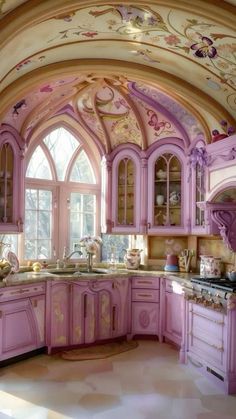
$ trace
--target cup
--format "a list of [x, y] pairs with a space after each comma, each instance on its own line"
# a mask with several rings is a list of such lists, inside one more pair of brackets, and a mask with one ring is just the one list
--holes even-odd
[[164, 204], [164, 196], [162, 195], [157, 195], [156, 198], [156, 204], [160, 206]]

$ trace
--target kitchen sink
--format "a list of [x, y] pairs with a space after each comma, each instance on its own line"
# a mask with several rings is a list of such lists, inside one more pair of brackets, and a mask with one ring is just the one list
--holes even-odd
[[109, 274], [109, 272], [107, 269], [97, 268], [93, 269], [92, 272], [88, 272], [86, 268], [85, 269], [67, 268], [60, 268], [58, 269], [54, 268], [56, 269], [51, 269], [47, 270], [48, 273], [59, 276], [70, 276], [75, 277], [83, 275], [99, 275]]

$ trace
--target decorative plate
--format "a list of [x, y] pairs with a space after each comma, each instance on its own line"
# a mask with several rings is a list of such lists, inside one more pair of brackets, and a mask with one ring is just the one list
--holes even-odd
[[6, 252], [6, 255], [5, 256], [11, 265], [12, 269], [11, 271], [14, 272], [18, 272], [19, 270], [19, 261], [15, 253], [9, 250], [10, 251]]

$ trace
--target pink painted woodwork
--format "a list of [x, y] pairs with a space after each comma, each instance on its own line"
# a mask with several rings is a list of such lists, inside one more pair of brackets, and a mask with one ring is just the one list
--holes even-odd
[[[150, 155], [148, 162], [148, 233], [155, 233], [164, 231], [173, 235], [173, 231], [177, 232], [186, 233], [190, 231], [189, 204], [187, 187], [188, 188], [186, 172], [186, 158], [182, 150], [178, 147], [172, 144], [167, 146], [163, 145], [156, 148]], [[162, 202], [160, 199], [162, 196]]]
[[6, 124], [2, 124], [0, 130], [0, 211], [0, 228], [2, 233], [18, 233], [23, 230], [24, 210], [24, 188], [23, 157], [25, 144], [16, 130]]
[[0, 361], [11, 358], [16, 356], [39, 348], [45, 346], [45, 338], [44, 334], [45, 326], [45, 288], [44, 284], [40, 285], [35, 286], [30, 285], [26, 287], [24, 286], [10, 287], [2, 290], [0, 298]]
[[63, 281], [58, 282], [56, 281], [48, 282], [47, 286], [48, 292], [48, 307], [47, 342], [49, 354], [53, 347], [61, 347], [92, 343], [96, 341], [110, 339], [116, 337], [127, 335], [128, 292], [129, 288], [129, 281], [126, 277], [117, 279], [108, 279], [104, 281], [98, 281], [94, 280], [69, 282]]
[[141, 200], [140, 182], [141, 178], [140, 173], [140, 156], [138, 153], [138, 147], [130, 146], [120, 150], [114, 157], [112, 164], [112, 196], [109, 197], [109, 205], [111, 205], [111, 218], [112, 216], [111, 227], [112, 232], [137, 233], [140, 231], [140, 198]]
[[197, 367], [199, 371], [215, 382], [219, 386], [228, 394], [234, 394], [236, 391], [236, 335], [235, 331], [236, 325], [236, 309], [235, 298], [229, 300], [227, 312], [223, 313], [208, 309], [192, 302], [187, 301], [187, 307], [186, 318], [187, 322], [186, 333], [186, 362], [187, 362]]
[[183, 311], [184, 297], [181, 285], [176, 292], [172, 281], [162, 278], [161, 281], [161, 292], [162, 304], [161, 308], [162, 312], [161, 317], [162, 336], [173, 342], [181, 348], [183, 337]]
[[159, 278], [147, 278], [132, 278], [132, 288], [131, 293], [132, 303], [131, 301], [132, 307], [131, 312], [132, 318], [131, 337], [139, 334], [144, 335], [156, 335], [160, 338], [160, 329], [159, 325], [160, 311], [160, 307], [159, 300], [160, 302], [159, 289]]

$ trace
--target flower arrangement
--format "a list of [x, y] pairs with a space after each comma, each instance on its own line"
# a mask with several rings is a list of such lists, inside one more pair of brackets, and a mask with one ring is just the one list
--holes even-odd
[[99, 248], [99, 244], [100, 246], [102, 244], [102, 240], [101, 237], [97, 236], [92, 236], [89, 235], [82, 237], [79, 242], [82, 247], [85, 247], [86, 251], [91, 254], [96, 254]]

